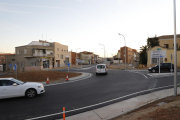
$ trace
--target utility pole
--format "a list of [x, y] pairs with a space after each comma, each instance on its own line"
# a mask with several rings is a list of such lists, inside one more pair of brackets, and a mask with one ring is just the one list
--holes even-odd
[[174, 0], [174, 96], [177, 96], [177, 47], [176, 34], [176, 0]]

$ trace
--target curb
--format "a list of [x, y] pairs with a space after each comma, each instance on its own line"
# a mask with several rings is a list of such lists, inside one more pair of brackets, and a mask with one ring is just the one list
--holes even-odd
[[70, 78], [68, 79], [70, 80], [61, 82], [53, 83], [48, 83], [48, 84], [45, 82], [39, 82], [41, 83], [45, 86], [49, 86], [53, 85], [64, 84], [73, 82], [83, 80], [92, 76], [92, 74], [91, 73], [87, 73], [86, 77], [85, 75], [84, 77], [83, 73], [86, 73], [84, 72], [76, 72], [78, 73], [82, 73], [82, 74], [81, 76], [73, 77], [74, 78]]

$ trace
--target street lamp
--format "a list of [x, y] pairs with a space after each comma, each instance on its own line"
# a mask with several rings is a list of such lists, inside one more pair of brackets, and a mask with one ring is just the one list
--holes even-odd
[[76, 51], [76, 66], [77, 64], [77, 50], [82, 48], [78, 48]]
[[126, 69], [126, 42], [125, 38], [122, 34], [118, 33], [118, 34], [123, 36], [124, 37], [125, 47], [125, 71]]
[[176, 33], [176, 0], [174, 0], [174, 96], [177, 96], [177, 46]]
[[105, 46], [104, 45], [99, 43], [99, 45], [103, 45], [104, 47], [104, 60], [105, 58]]

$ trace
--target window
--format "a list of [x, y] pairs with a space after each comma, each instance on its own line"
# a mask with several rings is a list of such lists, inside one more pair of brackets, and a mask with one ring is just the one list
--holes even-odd
[[61, 59], [63, 59], [63, 55], [61, 55]]
[[[159, 62], [159, 58], [152, 58], [152, 64], [158, 64]], [[163, 58], [160, 58], [160, 63], [163, 63]]]
[[4, 56], [1, 56], [2, 59]]
[[1, 81], [0, 86], [11, 86], [15, 83], [17, 83], [10, 80], [1, 80], [0, 83]]
[[57, 58], [59, 58], [59, 54], [57, 54]]
[[169, 44], [164, 44], [164, 48], [169, 48]]
[[36, 66], [36, 62], [31, 62], [31, 66]]
[[63, 49], [62, 50], [63, 52]]
[[[178, 45], [179, 44], [176, 44], [177, 46], [176, 46], [178, 50]], [[173, 46], [174, 48], [174, 43]]]
[[57, 51], [59, 51], [59, 48], [57, 48]]
[[21, 67], [24, 67], [24, 62], [22, 62], [21, 65]]
[[103, 68], [102, 69], [106, 67], [103, 65], [98, 65], [97, 68], [99, 69]]
[[16, 54], [19, 54], [19, 50], [18, 51], [17, 49]]
[[27, 49], [24, 49], [24, 54], [27, 54]]

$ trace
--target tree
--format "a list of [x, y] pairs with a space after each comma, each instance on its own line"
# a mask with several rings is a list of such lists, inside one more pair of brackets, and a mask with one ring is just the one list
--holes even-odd
[[140, 60], [139, 63], [142, 64], [147, 65], [147, 51], [146, 53], [147, 49], [147, 45], [140, 47], [140, 52], [139, 56]]
[[150, 38], [148, 38], [147, 41], [147, 48], [152, 48], [156, 46], [159, 46], [159, 38], [155, 36], [156, 37]]

